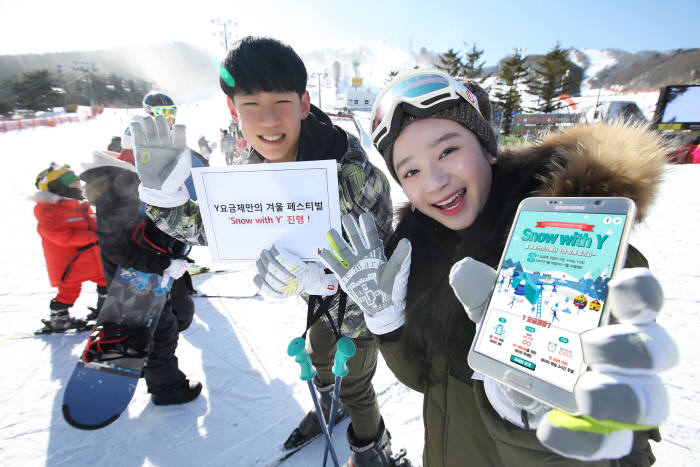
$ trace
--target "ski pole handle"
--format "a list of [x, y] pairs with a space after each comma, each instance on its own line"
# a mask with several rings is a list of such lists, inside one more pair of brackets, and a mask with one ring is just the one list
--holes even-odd
[[310, 357], [305, 349], [305, 339], [298, 337], [292, 340], [288, 346], [287, 351], [288, 356], [294, 357], [296, 362], [301, 366], [300, 380], [309, 381], [316, 375], [316, 372], [312, 365]]
[[341, 337], [337, 343], [337, 350], [335, 355], [334, 364], [332, 371], [334, 375], [341, 378], [347, 375], [349, 371], [347, 365], [347, 360], [355, 355], [356, 349], [352, 340], [347, 337]]

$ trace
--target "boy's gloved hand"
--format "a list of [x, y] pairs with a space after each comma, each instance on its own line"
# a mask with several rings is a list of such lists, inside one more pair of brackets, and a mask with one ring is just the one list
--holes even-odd
[[161, 287], [165, 287], [167, 283], [169, 278], [176, 280], [183, 276], [186, 271], [187, 273], [187, 266], [188, 262], [184, 259], [173, 259], [168, 267], [164, 270], [162, 275], [163, 277], [161, 284]]
[[134, 156], [136, 168], [141, 182], [139, 189], [140, 199], [149, 204], [160, 207], [176, 207], [186, 203], [189, 199], [189, 195], [184, 183], [191, 173], [191, 158], [190, 151], [186, 146], [185, 125], [174, 125], [171, 132], [165, 117], [159, 116], [154, 119], [150, 117], [145, 117], [139, 122], [135, 121], [130, 124], [134, 142]]
[[277, 298], [288, 297], [304, 293], [324, 296], [336, 294], [338, 287], [338, 282], [334, 274], [326, 274], [322, 266], [313, 262], [305, 262], [295, 255], [273, 245], [269, 250], [264, 249], [256, 263], [259, 274], [254, 277], [254, 282], [263, 294]]
[[350, 247], [334, 228], [327, 234], [334, 251], [323, 250], [320, 254], [321, 260], [338, 276], [341, 286], [363, 312], [367, 326], [372, 333], [380, 335], [385, 334], [401, 327], [405, 322], [405, 302], [410, 265], [411, 243], [406, 239], [402, 239], [397, 246], [391, 258], [387, 261], [372, 215], [364, 212], [359, 218], [360, 227], [350, 213], [342, 216], [342, 223], [350, 242]]
[[[654, 320], [663, 303], [663, 295], [659, 283], [646, 268], [622, 269], [609, 284], [609, 296], [612, 315], [619, 323], [599, 327], [582, 334], [584, 359], [589, 368], [579, 379], [574, 389], [577, 404], [583, 415], [573, 416], [557, 410], [548, 411], [539, 423], [537, 435], [542, 444], [560, 455], [587, 461], [619, 458], [628, 454], [632, 447], [632, 431], [651, 429], [662, 423], [668, 415], [668, 401], [663, 383], [657, 374], [675, 365], [678, 360], [677, 349], [671, 337]], [[483, 315], [485, 303], [496, 279], [495, 270], [467, 257], [454, 265], [450, 274], [450, 283], [471, 318]]]

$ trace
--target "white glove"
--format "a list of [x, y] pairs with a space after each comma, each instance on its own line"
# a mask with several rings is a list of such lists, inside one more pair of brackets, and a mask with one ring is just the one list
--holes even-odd
[[668, 401], [664, 384], [657, 374], [677, 365], [678, 353], [674, 341], [662, 327], [654, 321], [663, 303], [663, 293], [660, 285], [647, 268], [622, 269], [609, 283], [609, 297], [612, 314], [620, 323], [600, 327], [581, 334], [584, 358], [589, 368], [579, 379], [574, 389], [578, 408], [586, 416], [574, 417], [559, 411], [553, 411], [547, 414], [538, 427], [537, 435], [541, 442], [550, 449], [565, 456], [585, 460], [611, 459], [623, 457], [631, 451], [633, 438], [632, 430], [646, 430], [654, 428], [664, 422], [668, 415]]
[[[576, 417], [557, 410], [548, 411], [538, 424], [537, 436], [544, 446], [561, 455], [586, 461], [620, 458], [628, 454], [632, 447], [632, 430], [645, 430], [654, 428], [666, 419], [668, 412], [668, 401], [663, 383], [656, 374], [674, 366], [679, 358], [673, 341], [663, 328], [653, 321], [661, 308], [663, 297], [660, 285], [646, 268], [622, 269], [609, 284], [609, 299], [612, 315], [621, 323], [598, 327], [582, 334], [584, 359], [589, 368], [579, 379], [574, 389], [578, 408], [584, 415]], [[483, 316], [485, 303], [496, 279], [495, 271], [482, 263], [467, 258], [455, 264], [450, 274], [450, 283], [471, 318]], [[533, 412], [537, 421], [541, 407], [528, 406], [528, 396], [524, 395], [521, 402], [513, 395], [518, 392], [511, 389], [506, 397], [517, 407]], [[506, 413], [493, 406], [501, 415], [510, 420]], [[492, 385], [485, 381], [485, 388]]]
[[360, 228], [351, 214], [345, 214], [342, 218], [342, 224], [352, 246], [348, 245], [339, 233], [333, 228], [328, 234], [334, 252], [323, 250], [320, 254], [321, 260], [338, 276], [342, 288], [363, 312], [368, 329], [373, 333], [379, 335], [388, 333], [403, 326], [405, 322], [405, 303], [410, 266], [411, 244], [407, 239], [400, 240], [391, 258], [387, 261], [372, 215], [364, 212], [359, 218]]
[[[454, 264], [450, 272], [449, 281], [457, 297], [464, 307], [470, 319], [479, 326], [486, 309], [486, 305], [498, 276], [496, 271], [487, 265], [468, 257]], [[521, 414], [521, 410], [528, 411], [528, 425], [535, 428], [541, 416], [552, 408], [508, 386], [501, 384], [491, 378], [481, 375], [484, 379], [484, 387], [488, 400], [501, 417], [515, 425], [524, 428]]]
[[146, 117], [139, 121], [132, 122], [130, 126], [134, 142], [134, 156], [137, 172], [141, 181], [139, 188], [139, 195], [141, 200], [154, 206], [170, 208], [185, 204], [189, 199], [189, 194], [184, 183], [191, 173], [191, 154], [186, 145], [185, 125], [173, 125], [172, 132], [165, 117], [159, 116], [154, 120], [150, 117]]
[[263, 294], [277, 298], [289, 297], [304, 293], [324, 296], [336, 294], [338, 287], [338, 282], [333, 274], [326, 274], [322, 266], [314, 262], [305, 262], [295, 255], [274, 245], [269, 250], [264, 249], [256, 263], [259, 274], [254, 277], [254, 282]]
[[161, 287], [165, 287], [167, 284], [169, 279], [177, 280], [188, 270], [187, 266], [188, 264], [187, 260], [183, 259], [173, 259], [170, 264], [162, 273], [163, 278], [161, 282]]

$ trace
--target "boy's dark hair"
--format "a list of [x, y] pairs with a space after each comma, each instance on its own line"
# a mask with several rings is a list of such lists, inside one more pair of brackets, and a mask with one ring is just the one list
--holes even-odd
[[[235, 43], [224, 58], [220, 72], [220, 84], [222, 91], [232, 99], [235, 93], [252, 94], [258, 92], [295, 92], [301, 96], [306, 91], [307, 79], [307, 72], [303, 62], [296, 52], [288, 45], [272, 38], [248, 36]], [[227, 72], [230, 76], [225, 77], [221, 75]]]

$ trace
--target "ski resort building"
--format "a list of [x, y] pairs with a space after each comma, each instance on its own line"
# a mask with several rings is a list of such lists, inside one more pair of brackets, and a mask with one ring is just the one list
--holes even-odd
[[371, 110], [376, 94], [366, 89], [361, 89], [354, 87], [349, 87], [347, 93], [347, 107], [353, 110]]

